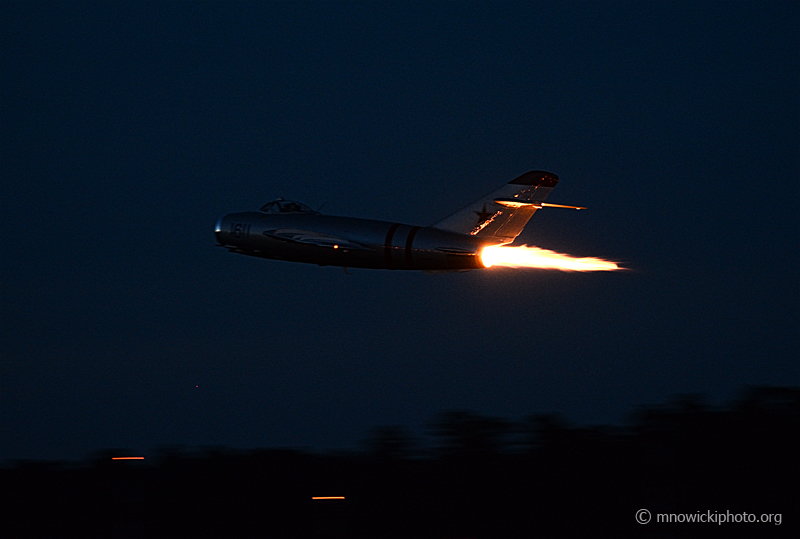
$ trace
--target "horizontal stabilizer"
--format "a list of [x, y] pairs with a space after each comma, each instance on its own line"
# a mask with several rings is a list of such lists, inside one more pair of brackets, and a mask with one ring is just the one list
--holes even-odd
[[517, 199], [508, 199], [498, 198], [493, 201], [505, 207], [517, 208], [525, 206], [532, 206], [538, 209], [545, 207], [550, 207], [574, 209], [578, 210], [585, 209], [587, 207], [582, 207], [549, 203], [525, 201]]
[[493, 201], [501, 205], [512, 208], [518, 208], [524, 206], [532, 206], [541, 207], [541, 203], [526, 201], [518, 199], [508, 198], [498, 198]]
[[564, 205], [548, 203], [543, 202], [542, 204], [541, 202], [541, 207], [552, 207], [561, 208], [574, 209], [578, 210], [587, 209], [586, 207], [581, 207], [568, 205]]

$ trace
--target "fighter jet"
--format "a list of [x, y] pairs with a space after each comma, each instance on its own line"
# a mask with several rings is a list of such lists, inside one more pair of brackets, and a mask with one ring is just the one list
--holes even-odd
[[514, 179], [500, 188], [428, 227], [356, 218], [324, 215], [299, 202], [280, 199], [265, 204], [259, 211], [227, 214], [217, 221], [215, 233], [219, 246], [227, 248], [230, 252], [264, 258], [350, 268], [421, 270], [432, 272], [462, 271], [486, 267], [481, 259], [482, 250], [488, 246], [509, 244], [518, 236], [535, 212], [544, 207], [583, 209], [583, 207], [552, 204], [544, 202], [559, 180], [555, 174], [543, 171], [530, 171]]

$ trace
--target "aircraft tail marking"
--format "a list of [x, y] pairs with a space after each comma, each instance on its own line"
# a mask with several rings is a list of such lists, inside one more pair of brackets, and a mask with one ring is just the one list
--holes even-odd
[[536, 211], [546, 205], [544, 201], [559, 181], [558, 176], [547, 171], [529, 171], [514, 179], [499, 189], [491, 193], [432, 225], [437, 228], [480, 237], [501, 243], [511, 243], [519, 234]]

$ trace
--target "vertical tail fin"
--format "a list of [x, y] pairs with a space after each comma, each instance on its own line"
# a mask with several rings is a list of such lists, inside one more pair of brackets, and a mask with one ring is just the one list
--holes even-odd
[[501, 243], [510, 243], [518, 236], [534, 213], [542, 207], [544, 201], [559, 181], [558, 176], [549, 172], [541, 171], [531, 171], [523, 174], [502, 187], [432, 225], [437, 228], [476, 236]]

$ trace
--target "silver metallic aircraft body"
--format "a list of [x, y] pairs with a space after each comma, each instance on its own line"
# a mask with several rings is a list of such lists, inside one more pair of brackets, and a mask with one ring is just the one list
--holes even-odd
[[484, 268], [479, 255], [485, 246], [511, 243], [522, 230], [535, 211], [545, 206], [560, 206], [543, 202], [558, 180], [556, 175], [541, 171], [531, 171], [433, 225], [426, 227], [356, 218], [323, 215], [297, 202], [279, 199], [263, 206], [260, 211], [228, 214], [219, 219], [215, 229], [217, 241], [231, 252], [272, 259], [355, 268], [454, 271]]
[[475, 254], [485, 244], [478, 238], [433, 228], [355, 218], [322, 215], [315, 212], [280, 215], [266, 215], [256, 212], [228, 214], [221, 221], [217, 235], [220, 242], [234, 252], [267, 258], [355, 268], [394, 269], [426, 269], [439, 270], [476, 268]]

